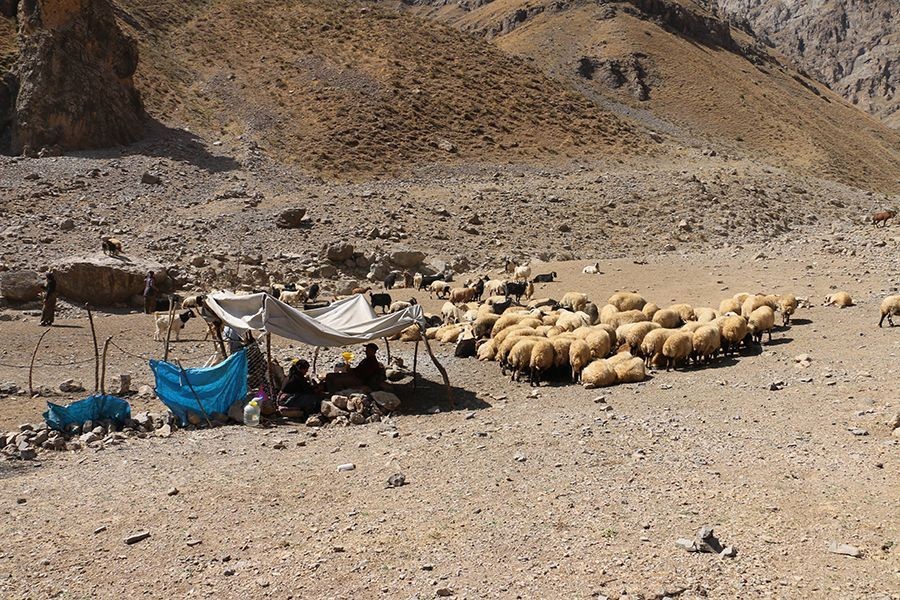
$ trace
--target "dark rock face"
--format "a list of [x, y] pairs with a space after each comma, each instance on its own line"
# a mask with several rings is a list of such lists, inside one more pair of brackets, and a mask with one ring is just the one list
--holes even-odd
[[133, 142], [141, 136], [145, 114], [132, 79], [138, 63], [137, 44], [118, 29], [109, 0], [20, 0], [17, 14], [20, 57], [11, 77], [7, 76], [0, 85], [0, 125], [4, 130], [3, 140], [13, 153], [35, 154], [43, 148], [51, 152], [105, 147]]

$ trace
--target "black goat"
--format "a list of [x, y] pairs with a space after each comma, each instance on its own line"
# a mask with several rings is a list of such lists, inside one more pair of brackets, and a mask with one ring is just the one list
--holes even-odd
[[506, 281], [507, 295], [509, 297], [515, 297], [517, 303], [520, 301], [522, 296], [526, 293], [528, 284], [527, 281]]
[[397, 271], [391, 271], [383, 281], [383, 285], [384, 289], [389, 290], [393, 288], [399, 276], [401, 276], [401, 273]]
[[370, 290], [370, 303], [373, 309], [373, 310], [378, 307], [382, 307], [382, 312], [386, 313], [392, 302], [391, 295], [384, 293], [372, 293]]
[[533, 283], [549, 283], [554, 281], [557, 276], [557, 272], [550, 272], [552, 273], [542, 274], [537, 275], [532, 279]]
[[429, 286], [436, 281], [440, 281], [444, 280], [444, 276], [441, 274], [434, 275], [423, 276], [421, 283], [418, 289], [421, 290]]
[[309, 288], [307, 292], [307, 296], [309, 300], [315, 300], [319, 293], [320, 289], [320, 285], [317, 283], [313, 283]]

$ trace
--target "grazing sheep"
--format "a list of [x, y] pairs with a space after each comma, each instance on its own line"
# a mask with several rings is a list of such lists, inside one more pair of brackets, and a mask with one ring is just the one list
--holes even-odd
[[428, 286], [429, 298], [435, 296], [439, 299], [445, 299], [450, 292], [451, 286], [446, 282], [442, 280], [434, 281]]
[[121, 241], [116, 238], [104, 235], [105, 236], [101, 236], [101, 247], [103, 254], [111, 256], [117, 256], [123, 252], [123, 245]]
[[303, 288], [295, 291], [283, 291], [280, 293], [279, 300], [291, 306], [297, 307], [301, 307], [306, 300], [307, 296], [307, 292]]
[[413, 287], [419, 291], [422, 287], [423, 275], [419, 272], [416, 272], [413, 277]]
[[547, 340], [540, 340], [533, 345], [529, 364], [530, 372], [530, 382], [532, 386], [539, 385], [543, 375], [555, 364], [555, 351], [553, 345]]
[[791, 317], [795, 312], [799, 304], [798, 300], [794, 294], [789, 293], [778, 296], [778, 309], [782, 313], [783, 325], [788, 327]]
[[774, 310], [777, 306], [776, 297], [773, 297], [762, 295], [749, 296], [742, 304], [740, 314], [747, 319], [757, 308], [764, 306], [768, 306]]
[[646, 371], [644, 363], [640, 358], [632, 357], [632, 358], [619, 361], [613, 365], [616, 377], [617, 383], [637, 383], [646, 379]]
[[554, 367], [561, 372], [570, 368], [569, 362], [570, 351], [571, 345], [575, 342], [575, 338], [568, 335], [558, 335], [548, 339], [554, 349], [555, 354]]
[[610, 338], [610, 348], [612, 349], [617, 347], [616, 328], [609, 324], [600, 324], [592, 326], [596, 330], [603, 330], [607, 332]]
[[695, 317], [697, 322], [705, 323], [709, 323], [713, 321], [721, 315], [717, 310], [711, 307], [694, 308]]
[[840, 291], [825, 297], [824, 305], [834, 305], [840, 308], [850, 307], [854, 305], [852, 298], [847, 292]]
[[612, 326], [617, 330], [621, 325], [648, 321], [648, 319], [641, 310], [635, 309], [616, 313], [610, 320], [608, 324]]
[[496, 352], [496, 345], [495, 341], [489, 339], [480, 344], [477, 348], [476, 353], [477, 359], [481, 361], [491, 361], [495, 360]]
[[580, 311], [584, 309], [589, 300], [587, 294], [576, 292], [566, 292], [560, 302], [560, 307], [575, 311]]
[[484, 291], [489, 297], [496, 296], [506, 296], [507, 292], [506, 281], [494, 279], [487, 281], [484, 285]]
[[183, 300], [180, 307], [184, 310], [191, 308], [201, 308], [206, 299], [206, 295], [191, 295], [193, 296], [188, 296]]
[[637, 354], [641, 347], [642, 342], [644, 338], [650, 331], [661, 328], [658, 323], [647, 321], [627, 324], [622, 325], [616, 329], [616, 336], [620, 346], [627, 346], [629, 350], [632, 354]]
[[661, 309], [654, 314], [651, 321], [658, 324], [664, 328], [673, 329], [682, 325], [682, 319], [678, 312], [670, 309]]
[[651, 320], [660, 309], [660, 307], [656, 304], [651, 302], [646, 304], [645, 304], [643, 308], [641, 309], [644, 314]]
[[719, 307], [719, 312], [723, 315], [730, 312], [731, 313], [740, 314], [741, 310], [741, 302], [734, 298], [726, 298], [721, 301]]
[[527, 312], [516, 312], [500, 315], [491, 315], [492, 317], [496, 317], [491, 332], [491, 337], [496, 337], [504, 330], [517, 324], [521, 321], [529, 316]]
[[606, 387], [613, 385], [617, 382], [616, 372], [614, 366], [610, 364], [608, 360], [602, 359], [592, 361], [582, 370], [581, 377], [582, 385], [586, 388]]
[[473, 330], [476, 338], [480, 339], [489, 338], [493, 327], [500, 318], [503, 318], [499, 315], [491, 314], [487, 314], [483, 315], [479, 315], [474, 321]]
[[577, 312], [561, 311], [560, 315], [555, 324], [556, 327], [564, 331], [573, 331], [581, 327], [590, 325], [590, 316], [583, 312]]
[[592, 360], [592, 351], [587, 342], [581, 339], [576, 339], [570, 344], [569, 351], [569, 362], [571, 369], [572, 382], [577, 383], [580, 379], [582, 371]]
[[372, 306], [373, 310], [379, 306], [382, 308], [382, 312], [385, 313], [390, 306], [392, 302], [391, 296], [386, 293], [373, 293], [369, 290], [370, 298], [370, 305]]
[[531, 276], [531, 266], [527, 265], [516, 267], [514, 271], [514, 280], [528, 280]]
[[533, 283], [549, 283], [554, 281], [557, 276], [557, 272], [552, 272], [547, 274], [539, 274], [535, 276], [532, 280]]
[[768, 339], [771, 343], [771, 331], [774, 326], [774, 311], [767, 305], [758, 308], [751, 313], [748, 320], [748, 330], [752, 337], [757, 343], [761, 344], [763, 333], [768, 333]]
[[591, 320], [591, 325], [595, 324], [599, 322], [599, 310], [597, 306], [592, 302], [588, 302], [582, 311], [588, 314]]
[[441, 313], [443, 320], [445, 324], [459, 323], [462, 320], [463, 314], [456, 305], [448, 301], [442, 306]]
[[594, 263], [596, 264], [585, 266], [582, 271], [583, 274], [600, 274], [599, 262]]
[[[175, 336], [176, 341], [180, 339], [180, 333], [184, 328], [188, 320], [196, 316], [192, 310], [188, 310], [176, 315], [171, 322], [171, 329]], [[154, 340], [159, 341], [163, 340], [168, 333], [170, 325], [170, 320], [169, 315], [164, 314], [155, 318], [155, 327]]]
[[882, 225], [882, 227], [886, 226], [888, 220], [896, 216], [897, 212], [893, 210], [887, 210], [876, 212], [872, 217], [872, 221], [874, 226], [878, 227], [879, 221]]
[[692, 333], [704, 326], [711, 324], [708, 322], [691, 321], [684, 324], [681, 328], [681, 330], [686, 331]]
[[450, 290], [449, 297], [449, 301], [454, 304], [469, 302], [475, 299], [476, 292], [475, 288], [464, 287], [460, 288], [455, 288]]
[[609, 333], [603, 329], [593, 329], [584, 339], [591, 351], [591, 354], [594, 359], [601, 358], [605, 358], [610, 352], [612, 348], [612, 342]]
[[696, 363], [703, 359], [707, 364], [717, 356], [721, 348], [721, 332], [717, 326], [709, 324], [699, 328], [693, 333], [692, 340], [693, 349]]
[[606, 304], [600, 309], [599, 318], [601, 324], [606, 324], [610, 323], [614, 315], [618, 314], [619, 310], [614, 306], [610, 304]]
[[646, 300], [639, 294], [632, 292], [619, 292], [614, 294], [608, 299], [608, 303], [614, 306], [620, 311], [641, 310], [646, 304]]
[[684, 303], [677, 304], [674, 304], [668, 307], [668, 310], [672, 310], [678, 313], [683, 323], [687, 323], [689, 321], [693, 321], [697, 320], [693, 307], [691, 305]]
[[878, 327], [882, 327], [883, 322], [886, 318], [890, 327], [894, 327], [892, 317], [900, 314], [900, 295], [892, 295], [883, 300], [880, 305], [880, 310], [881, 316]]
[[727, 356], [737, 349], [741, 342], [746, 338], [748, 331], [747, 320], [738, 315], [727, 315], [719, 318], [715, 322], [721, 332], [722, 342], [722, 346], [725, 356]]
[[663, 328], [659, 328], [648, 332], [644, 337], [641, 343], [640, 350], [643, 357], [648, 366], [659, 363], [662, 356], [662, 351], [665, 341], [672, 335], [678, 331], [677, 329]]
[[518, 339], [506, 357], [505, 364], [511, 371], [511, 376], [510, 381], [519, 381], [522, 373], [530, 373], [532, 351], [535, 346], [540, 340], [536, 337]]
[[[755, 294], [745, 293], [738, 293], [733, 296], [733, 299], [737, 301], [739, 305], [742, 305], [747, 298], [752, 296]], [[733, 311], [736, 312], [740, 312], [738, 311]]]
[[417, 304], [417, 300], [414, 298], [412, 298], [408, 301], [396, 301], [391, 304], [388, 310], [389, 313], [394, 313], [399, 312]]
[[666, 359], [666, 370], [668, 371], [685, 362], [690, 356], [693, 350], [692, 341], [694, 336], [687, 332], [679, 331], [669, 336], [664, 343], [662, 353]]

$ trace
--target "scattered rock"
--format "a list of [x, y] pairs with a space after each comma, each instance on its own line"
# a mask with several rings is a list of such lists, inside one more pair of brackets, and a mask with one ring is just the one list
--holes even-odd
[[340, 409], [329, 401], [321, 401], [321, 414], [328, 419], [332, 419], [343, 416], [345, 417], [348, 416], [348, 412], [344, 410]]
[[59, 384], [58, 388], [61, 392], [66, 393], [78, 393], [86, 391], [83, 384], [72, 379], [67, 379]]
[[338, 466], [337, 469], [338, 472], [345, 472], [355, 470], [356, 466], [352, 463], [346, 463]]
[[167, 496], [175, 496], [179, 494], [179, 492], [178, 488], [173, 486], [167, 490]]
[[446, 587], [436, 589], [436, 595], [440, 597], [447, 597], [454, 596], [455, 592], [450, 588]]
[[371, 394], [373, 400], [382, 408], [387, 411], [393, 411], [399, 408], [401, 402], [398, 396], [390, 392], [380, 391], [373, 391]]
[[861, 553], [859, 549], [854, 546], [833, 541], [828, 544], [828, 551], [831, 553], [857, 558], [861, 557]]
[[390, 255], [390, 262], [399, 267], [408, 269], [413, 268], [419, 265], [425, 260], [426, 256], [422, 251], [403, 249], [394, 250]]
[[354, 251], [353, 245], [348, 242], [338, 242], [328, 246], [326, 249], [326, 258], [332, 262], [342, 262], [351, 258], [352, 258]]
[[400, 487], [406, 484], [405, 476], [401, 473], [397, 473], [390, 476], [387, 481], [387, 488], [393, 488]]
[[124, 542], [128, 545], [132, 545], [139, 542], [149, 538], [151, 534], [147, 531], [141, 531], [132, 534], [125, 538]]
[[149, 185], [156, 185], [161, 184], [161, 179], [159, 175], [150, 171], [145, 171], [142, 175], [141, 179], [141, 183]]
[[276, 219], [276, 226], [280, 228], [289, 229], [300, 228], [307, 211], [305, 208], [288, 208], [290, 209], [283, 210]]
[[856, 436], [868, 436], [869, 434], [870, 433], [866, 430], [861, 428], [851, 428], [847, 430], [853, 435]]

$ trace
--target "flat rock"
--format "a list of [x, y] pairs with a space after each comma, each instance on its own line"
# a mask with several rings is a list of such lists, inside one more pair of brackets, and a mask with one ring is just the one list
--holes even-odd
[[833, 541], [828, 544], [828, 551], [831, 553], [853, 557], [857, 558], [862, 556], [860, 550], [854, 546]]
[[75, 301], [88, 303], [95, 306], [104, 306], [129, 303], [133, 297], [142, 295], [147, 272], [154, 271], [156, 283], [161, 293], [167, 293], [174, 288], [163, 265], [154, 261], [130, 256], [127, 261], [121, 258], [111, 257], [100, 253], [86, 256], [64, 258], [53, 265], [53, 269], [56, 274], [59, 292], [62, 296]]

